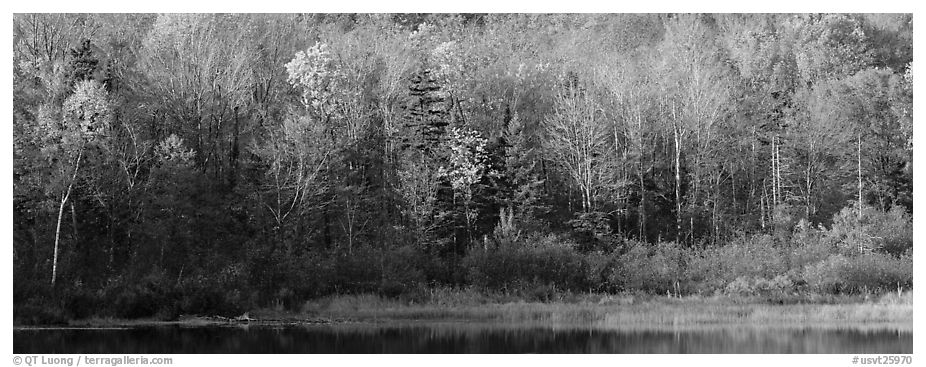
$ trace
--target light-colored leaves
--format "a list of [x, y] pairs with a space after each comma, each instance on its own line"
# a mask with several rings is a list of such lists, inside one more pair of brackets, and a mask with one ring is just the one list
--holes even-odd
[[485, 174], [486, 166], [485, 162], [487, 158], [485, 147], [487, 141], [475, 131], [463, 128], [451, 127], [448, 136], [448, 146], [450, 150], [449, 165], [445, 167], [440, 167], [440, 175], [448, 177], [454, 190], [465, 194], [464, 196], [470, 197], [472, 188]]
[[82, 138], [88, 140], [94, 140], [106, 134], [112, 124], [114, 116], [107, 97], [107, 93], [103, 86], [94, 81], [82, 81], [77, 85], [73, 94], [65, 100], [63, 107], [65, 120], [68, 129], [79, 133]]
[[191, 149], [186, 148], [183, 139], [172, 133], [169, 137], [159, 143], [155, 149], [155, 153], [160, 161], [170, 164], [185, 166], [189, 166], [195, 154], [195, 152]]
[[331, 56], [326, 44], [315, 42], [317, 43], [305, 51], [299, 51], [291, 61], [285, 65], [288, 77], [287, 81], [295, 88], [301, 90], [302, 102], [305, 107], [325, 112], [331, 102], [332, 90], [339, 74], [332, 64]]

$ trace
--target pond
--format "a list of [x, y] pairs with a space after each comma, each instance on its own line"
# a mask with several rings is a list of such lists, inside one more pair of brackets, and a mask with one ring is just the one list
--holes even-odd
[[489, 353], [815, 353], [868, 354], [909, 354], [913, 352], [912, 328], [899, 328], [891, 326], [762, 327], [750, 326], [720, 326], [685, 328], [639, 329], [620, 329], [547, 326], [537, 325], [500, 325], [473, 323], [354, 323], [319, 325], [188, 326], [180, 325], [132, 327], [126, 328], [14, 328], [13, 352], [19, 354], [56, 353], [126, 353], [137, 354], [160, 353]]

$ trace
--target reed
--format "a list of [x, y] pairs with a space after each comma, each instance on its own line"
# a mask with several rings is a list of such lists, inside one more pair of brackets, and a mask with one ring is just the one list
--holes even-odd
[[386, 299], [374, 295], [342, 296], [307, 303], [301, 312], [306, 316], [328, 319], [363, 321], [478, 321], [515, 323], [530, 322], [603, 326], [658, 325], [767, 324], [881, 323], [912, 323], [913, 311], [912, 296], [906, 294], [895, 299], [826, 304], [791, 304], [785, 305], [753, 303], [745, 303], [724, 297], [651, 298], [641, 299], [629, 296], [603, 297], [596, 301], [591, 297], [574, 302], [528, 302], [482, 303], [481, 299], [462, 298], [455, 304], [447, 304], [445, 300], [440, 302], [409, 303]]

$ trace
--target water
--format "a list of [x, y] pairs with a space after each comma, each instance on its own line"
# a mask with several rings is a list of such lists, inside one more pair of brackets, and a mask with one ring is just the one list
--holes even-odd
[[517, 325], [502, 326], [488, 324], [446, 323], [367, 324], [355, 323], [334, 325], [262, 326], [153, 326], [116, 329], [86, 328], [79, 329], [57, 328], [36, 329], [24, 328], [14, 330], [13, 352], [19, 354], [54, 353], [138, 353], [484, 353], [831, 353], [854, 354], [909, 354], [913, 352], [912, 331], [886, 327], [852, 327], [778, 328], [738, 326], [684, 329], [634, 330]]

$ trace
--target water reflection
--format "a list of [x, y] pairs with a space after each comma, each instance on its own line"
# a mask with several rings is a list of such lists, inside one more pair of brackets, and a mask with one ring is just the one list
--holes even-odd
[[19, 329], [14, 331], [13, 353], [382, 353], [833, 353], [856, 354], [912, 354], [912, 331], [888, 327], [861, 327], [766, 328], [744, 326], [651, 330], [623, 330], [524, 325], [454, 324], [413, 323], [409, 324], [354, 324], [299, 326], [199, 327], [167, 326], [113, 329]]

